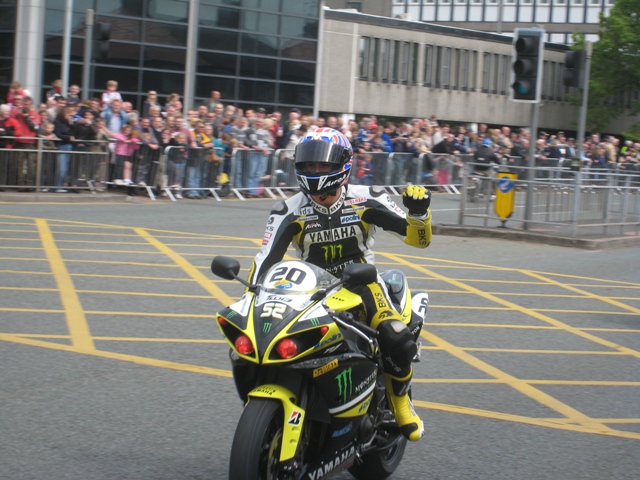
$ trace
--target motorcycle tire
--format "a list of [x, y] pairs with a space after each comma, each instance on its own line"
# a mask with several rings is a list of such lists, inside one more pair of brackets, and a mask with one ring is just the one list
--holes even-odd
[[256, 398], [252, 398], [246, 406], [240, 418], [232, 444], [229, 467], [229, 480], [277, 480], [285, 477], [280, 470], [279, 457], [282, 441], [282, 429], [284, 421], [284, 415], [281, 403], [273, 400]]
[[401, 461], [406, 447], [407, 441], [403, 436], [396, 444], [390, 447], [370, 452], [362, 456], [361, 461], [363, 462], [349, 468], [349, 473], [355, 478], [359, 480], [380, 480], [385, 479], [394, 473]]

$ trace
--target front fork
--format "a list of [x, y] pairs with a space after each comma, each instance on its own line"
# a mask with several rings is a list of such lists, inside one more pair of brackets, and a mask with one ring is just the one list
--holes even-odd
[[274, 384], [265, 384], [255, 388], [248, 393], [249, 401], [253, 398], [260, 398], [276, 400], [281, 402], [284, 410], [283, 424], [282, 445], [279, 459], [280, 463], [295, 459], [303, 429], [306, 412], [304, 407], [307, 402], [307, 389], [302, 389], [299, 400], [292, 391], [282, 385]]

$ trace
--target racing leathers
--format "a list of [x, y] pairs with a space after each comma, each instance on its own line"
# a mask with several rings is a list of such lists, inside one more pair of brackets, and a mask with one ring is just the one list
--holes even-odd
[[[354, 263], [374, 263], [373, 247], [375, 229], [381, 228], [403, 239], [405, 244], [424, 249], [430, 244], [432, 236], [430, 210], [419, 217], [408, 216], [383, 190], [376, 187], [348, 185], [344, 187], [337, 201], [329, 208], [315, 202], [302, 192], [275, 205], [271, 212], [262, 241], [262, 248], [255, 258], [249, 276], [249, 282], [254, 283], [272, 266], [283, 259], [291, 243], [301, 260], [316, 265], [339, 278], [346, 265]], [[389, 399], [397, 421], [406, 437], [416, 441], [422, 436], [423, 427], [408, 398], [408, 394], [412, 373], [411, 362], [417, 350], [415, 339], [393, 306], [383, 282], [378, 276], [378, 282], [360, 288], [356, 291], [363, 299], [369, 324], [378, 330]]]

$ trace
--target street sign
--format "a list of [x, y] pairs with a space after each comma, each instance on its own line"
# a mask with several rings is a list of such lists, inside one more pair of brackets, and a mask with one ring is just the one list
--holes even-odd
[[517, 174], [501, 172], [497, 174], [497, 180], [496, 184], [494, 209], [497, 216], [500, 218], [504, 225], [507, 219], [513, 214], [515, 203], [515, 181], [517, 178]]

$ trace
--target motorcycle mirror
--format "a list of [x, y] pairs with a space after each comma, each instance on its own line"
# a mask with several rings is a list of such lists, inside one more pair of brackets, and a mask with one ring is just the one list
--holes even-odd
[[346, 266], [343, 272], [342, 279], [344, 283], [348, 283], [354, 285], [366, 285], [377, 281], [377, 270], [375, 266], [370, 264], [351, 264]]
[[217, 276], [227, 280], [231, 280], [236, 279], [239, 273], [240, 269], [240, 263], [236, 259], [228, 257], [222, 256], [215, 256], [211, 264], [211, 271]]

